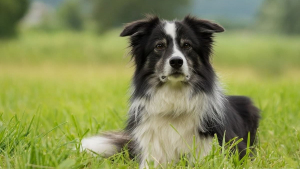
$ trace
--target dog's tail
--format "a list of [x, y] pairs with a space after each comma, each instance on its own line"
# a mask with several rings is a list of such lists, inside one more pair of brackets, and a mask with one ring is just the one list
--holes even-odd
[[93, 152], [101, 155], [104, 157], [109, 157], [117, 153], [121, 152], [123, 147], [130, 143], [130, 139], [129, 135], [124, 132], [110, 132], [112, 133], [107, 133], [97, 136], [90, 137], [88, 138], [84, 138], [81, 142], [81, 150], [83, 151], [85, 150]]

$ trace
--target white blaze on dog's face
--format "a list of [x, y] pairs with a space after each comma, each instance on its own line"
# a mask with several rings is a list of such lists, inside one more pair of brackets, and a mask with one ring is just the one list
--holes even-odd
[[[169, 22], [167, 21], [163, 24], [165, 24], [164, 29], [165, 33], [171, 37], [170, 42], [172, 47], [172, 51], [170, 57], [165, 60], [163, 72], [158, 76], [160, 76], [160, 80], [164, 82], [168, 80], [173, 81], [185, 81], [189, 80], [190, 76], [187, 60], [183, 53], [182, 53], [180, 49], [180, 45], [176, 41], [177, 34], [176, 30], [176, 26], [175, 22]], [[188, 45], [190, 44], [186, 44], [184, 45]]]

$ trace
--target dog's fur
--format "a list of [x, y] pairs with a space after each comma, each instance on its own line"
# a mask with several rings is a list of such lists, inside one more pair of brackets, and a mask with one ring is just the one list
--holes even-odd
[[139, 20], [126, 25], [120, 36], [130, 36], [130, 44], [132, 56], [136, 67], [132, 84], [132, 91], [128, 116], [127, 126], [122, 132], [105, 134], [82, 140], [82, 148], [93, 151], [107, 157], [120, 152], [123, 147], [127, 146], [131, 156], [138, 158], [141, 168], [147, 167], [147, 162], [153, 161], [155, 165], [176, 162], [182, 155], [186, 155], [193, 161], [208, 154], [212, 145], [212, 139], [215, 133], [221, 146], [224, 137], [226, 142], [234, 138], [244, 138], [237, 146], [241, 158], [245, 155], [245, 150], [247, 146], [248, 134], [250, 132], [250, 145], [254, 144], [255, 137], [259, 119], [259, 112], [248, 97], [240, 96], [225, 96], [210, 62], [213, 42], [213, 34], [225, 31], [218, 24], [188, 16], [181, 21], [166, 21], [154, 16], [150, 16], [143, 20]]

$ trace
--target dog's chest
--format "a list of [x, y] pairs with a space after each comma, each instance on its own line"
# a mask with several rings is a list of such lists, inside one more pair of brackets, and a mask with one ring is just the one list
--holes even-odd
[[175, 116], [185, 115], [196, 114], [199, 116], [201, 112], [203, 99], [202, 99], [201, 95], [193, 96], [192, 97], [192, 92], [190, 88], [188, 87], [183, 87], [179, 89], [174, 89], [167, 86], [164, 86], [157, 90], [156, 90], [150, 99], [144, 103], [144, 107], [147, 114], [152, 115], [166, 116], [170, 116], [177, 117]]
[[185, 154], [190, 154], [194, 150], [198, 152], [200, 149], [204, 149], [202, 153], [198, 154], [201, 156], [205, 153], [207, 153], [210, 146], [211, 138], [200, 138], [198, 131], [200, 123], [201, 107], [201, 97], [191, 97], [188, 89], [183, 89], [178, 91], [167, 88], [162, 88], [153, 95], [151, 99], [146, 102], [142, 102], [142, 106], [144, 107], [139, 124], [134, 131], [133, 134], [144, 154], [144, 158], [154, 158], [161, 162], [167, 162], [172, 159], [179, 159], [180, 155]]
[[182, 155], [186, 155], [191, 158], [189, 160], [193, 161], [206, 155], [207, 155], [211, 148], [212, 137], [201, 137], [198, 132], [198, 128], [197, 125], [198, 121], [195, 117], [191, 116], [180, 116], [172, 120], [170, 117], [163, 117], [153, 116], [146, 119], [137, 127], [134, 133], [134, 137], [138, 142], [139, 147], [143, 153], [142, 157], [144, 160], [157, 161], [160, 163], [167, 163], [172, 161], [176, 162]]

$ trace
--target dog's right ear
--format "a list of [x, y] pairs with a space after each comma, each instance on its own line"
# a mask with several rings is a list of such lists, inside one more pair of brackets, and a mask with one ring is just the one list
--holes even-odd
[[156, 16], [151, 16], [149, 15], [144, 19], [132, 22], [127, 24], [124, 29], [121, 33], [120, 35], [121, 37], [137, 35], [138, 34], [144, 34], [148, 33], [149, 30], [148, 29], [154, 26], [159, 23], [159, 18]]

